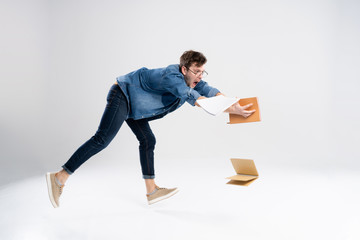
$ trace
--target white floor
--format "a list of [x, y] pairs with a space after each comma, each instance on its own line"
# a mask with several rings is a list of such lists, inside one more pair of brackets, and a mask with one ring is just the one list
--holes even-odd
[[225, 177], [234, 175], [230, 162], [225, 169], [218, 164], [211, 164], [205, 167], [198, 164], [185, 164], [175, 170], [171, 165], [162, 164], [157, 179], [160, 186], [180, 188], [180, 192], [173, 197], [148, 207], [146, 201], [143, 183], [137, 165], [125, 167], [108, 161], [105, 167], [95, 163], [82, 167], [68, 182], [61, 199], [61, 207], [57, 209], [52, 208], [47, 193], [45, 175], [32, 178], [8, 185], [0, 189], [0, 239], [40, 239], [172, 239], [284, 239], [289, 240], [304, 239], [360, 239], [360, 175], [355, 173], [337, 174], [329, 172], [322, 173], [291, 169], [277, 169], [264, 166], [258, 167], [260, 178], [248, 187], [227, 185]]

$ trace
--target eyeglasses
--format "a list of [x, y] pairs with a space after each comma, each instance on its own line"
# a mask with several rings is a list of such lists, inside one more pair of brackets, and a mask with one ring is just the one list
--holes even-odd
[[199, 71], [195, 72], [193, 71], [189, 68], [186, 68], [191, 72], [197, 77], [199, 77], [201, 74], [203, 79], [204, 78], [209, 74], [204, 70], [205, 71]]

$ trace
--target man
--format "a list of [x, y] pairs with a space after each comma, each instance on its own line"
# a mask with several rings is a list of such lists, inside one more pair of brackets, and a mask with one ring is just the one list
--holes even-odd
[[[183, 105], [185, 101], [194, 106], [198, 105], [196, 101], [203, 98], [212, 97], [222, 94], [219, 90], [208, 85], [202, 78], [207, 75], [204, 65], [208, 61], [202, 53], [190, 50], [183, 53], [180, 59], [180, 65], [177, 64], [171, 65], [165, 68], [153, 69], [142, 68], [123, 76], [118, 77], [116, 82], [111, 88], [107, 96], [107, 104], [97, 131], [93, 137], [92, 137], [80, 147], [62, 167], [63, 169], [56, 173], [47, 173], [46, 176], [50, 200], [54, 207], [59, 207], [59, 199], [66, 181], [71, 174], [92, 156], [106, 148], [115, 136], [125, 120], [139, 141], [139, 147], [141, 167], [146, 186], [148, 203], [151, 204], [170, 197], [175, 194], [178, 190], [177, 188], [170, 189], [158, 187], [155, 183], [154, 156], [154, 151], [156, 140], [154, 135], [149, 125], [149, 121], [161, 118]], [[252, 114], [255, 110], [249, 111], [245, 110], [252, 105], [241, 106], [237, 102], [225, 111], [230, 113], [237, 114], [247, 117]]]

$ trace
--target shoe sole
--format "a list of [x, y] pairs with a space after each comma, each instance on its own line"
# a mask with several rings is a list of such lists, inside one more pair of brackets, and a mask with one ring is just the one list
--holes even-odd
[[160, 201], [168, 198], [172, 196], [178, 192], [180, 191], [177, 189], [172, 192], [168, 193], [168, 194], [158, 198], [154, 199], [150, 201], [148, 201], [149, 206], [150, 205]]
[[47, 186], [48, 190], [48, 194], [51, 202], [54, 208], [58, 208], [59, 207], [56, 203], [53, 196], [52, 191], [53, 193], [52, 188], [51, 179], [50, 177], [51, 173], [47, 173], [46, 176]]

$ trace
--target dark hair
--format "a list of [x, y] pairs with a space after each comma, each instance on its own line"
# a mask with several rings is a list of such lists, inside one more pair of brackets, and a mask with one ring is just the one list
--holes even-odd
[[192, 51], [194, 50], [188, 50], [190, 51], [185, 51], [180, 58], [180, 69], [183, 65], [184, 66], [187, 68], [189, 68], [194, 62], [196, 66], [199, 67], [205, 64], [207, 61], [206, 57], [200, 52]]

